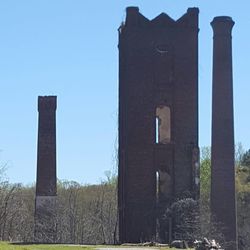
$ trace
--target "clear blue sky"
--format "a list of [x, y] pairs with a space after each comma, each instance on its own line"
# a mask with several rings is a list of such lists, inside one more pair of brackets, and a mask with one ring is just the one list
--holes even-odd
[[125, 7], [130, 6], [138, 6], [142, 14], [152, 19], [164, 11], [176, 20], [185, 13], [188, 7], [198, 7], [200, 11], [199, 56], [199, 75], [200, 93], [199, 98], [200, 110], [200, 146], [210, 145], [212, 44], [212, 31], [210, 24], [214, 16], [223, 15], [230, 15], [236, 23], [233, 32], [234, 97], [235, 103], [235, 140], [242, 143], [245, 149], [250, 148], [250, 132], [249, 128], [250, 120], [249, 109], [250, 83], [249, 79], [250, 65], [250, 17], [249, 13], [250, 1], [202, 0], [143, 0], [139, 1], [115, 0], [102, 1], [92, 0], [7, 0], [0, 3], [0, 112], [1, 116], [0, 139], [0, 160], [1, 164], [7, 163], [9, 168], [7, 174], [11, 182], [34, 183], [36, 176], [37, 120], [37, 95], [58, 95], [57, 124], [57, 142], [58, 178], [72, 180], [82, 183], [97, 183], [104, 175], [104, 171], [112, 169], [114, 164], [115, 147], [117, 143], [118, 74], [118, 42], [117, 29], [125, 17]]

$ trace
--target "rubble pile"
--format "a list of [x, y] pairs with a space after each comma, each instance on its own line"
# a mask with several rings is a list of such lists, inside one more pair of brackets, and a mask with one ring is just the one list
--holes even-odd
[[223, 250], [221, 246], [214, 240], [209, 240], [206, 238], [205, 238], [201, 241], [197, 241], [197, 239], [194, 243], [195, 247], [195, 250], [209, 250], [218, 249]]

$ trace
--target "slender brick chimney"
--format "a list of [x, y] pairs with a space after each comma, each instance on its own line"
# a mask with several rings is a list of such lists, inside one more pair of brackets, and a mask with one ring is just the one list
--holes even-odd
[[233, 250], [237, 249], [237, 237], [236, 214], [235, 187], [235, 170], [234, 147], [234, 128], [233, 105], [233, 88], [232, 65], [232, 50], [231, 33], [234, 23], [231, 17], [223, 16], [215, 17], [211, 24], [214, 32], [213, 49], [213, 78], [212, 123], [212, 150], [211, 155], [212, 161], [211, 184], [211, 211], [217, 222], [221, 223], [221, 230], [223, 233], [228, 244], [227, 249]]
[[38, 110], [39, 114], [38, 131], [38, 144], [37, 167], [36, 195], [35, 208], [35, 241], [47, 243], [54, 242], [56, 233], [54, 226], [53, 219], [55, 215], [56, 195], [56, 148], [56, 96], [38, 96]]

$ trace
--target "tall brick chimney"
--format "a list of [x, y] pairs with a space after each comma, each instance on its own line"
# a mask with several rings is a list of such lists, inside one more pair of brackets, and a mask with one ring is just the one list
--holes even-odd
[[211, 158], [212, 162], [211, 181], [211, 211], [217, 222], [221, 223], [221, 229], [228, 244], [227, 249], [233, 250], [237, 249], [237, 237], [236, 214], [235, 187], [235, 170], [234, 147], [234, 127], [233, 104], [233, 87], [232, 64], [232, 50], [231, 33], [234, 23], [231, 17], [223, 16], [215, 17], [211, 24], [214, 32], [213, 49], [213, 79], [212, 114], [212, 147]]
[[36, 190], [35, 213], [35, 241], [40, 242], [50, 243], [55, 241], [55, 236], [56, 232], [54, 226], [53, 219], [55, 215], [56, 195], [57, 194], [56, 187], [56, 116], [56, 96], [38, 96], [38, 110], [39, 114], [38, 129], [38, 139], [37, 172]]

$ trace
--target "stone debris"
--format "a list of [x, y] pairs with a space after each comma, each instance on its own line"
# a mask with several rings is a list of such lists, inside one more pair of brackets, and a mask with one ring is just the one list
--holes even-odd
[[170, 247], [174, 247], [178, 249], [188, 249], [188, 243], [184, 240], [175, 240], [171, 242]]
[[142, 246], [146, 247], [150, 246], [151, 248], [151, 246], [160, 247], [166, 247], [170, 246], [168, 244], [164, 244], [156, 242], [150, 241], [151, 242], [136, 243], [123, 243], [122, 246]]
[[207, 250], [218, 249], [223, 250], [221, 246], [213, 239], [214, 240], [209, 240], [206, 238], [205, 238], [201, 241], [197, 241], [196, 239], [194, 243], [195, 247], [195, 250]]

